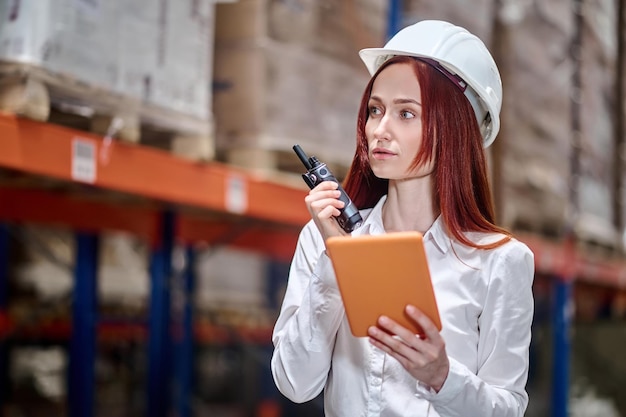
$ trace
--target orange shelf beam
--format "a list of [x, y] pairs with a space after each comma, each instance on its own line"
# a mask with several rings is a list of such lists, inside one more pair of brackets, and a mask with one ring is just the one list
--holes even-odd
[[[156, 205], [148, 203], [136, 204], [110, 202], [74, 195], [41, 190], [21, 189], [0, 186], [0, 220], [21, 223], [41, 224], [66, 227], [76, 230], [95, 232], [110, 231], [114, 230], [128, 232], [154, 245], [160, 237], [160, 210]], [[259, 221], [246, 221], [232, 216], [204, 217], [182, 211], [177, 215], [176, 240], [187, 243], [200, 243], [208, 245], [225, 245], [258, 252], [279, 260], [289, 261], [293, 254], [300, 228], [296, 226], [289, 226]]]
[[122, 205], [111, 202], [93, 200], [89, 198], [36, 189], [20, 189], [8, 187], [0, 187], [0, 220], [66, 227], [81, 231], [97, 232], [109, 230], [129, 232], [149, 242], [154, 242], [157, 236], [159, 224], [158, 209], [145, 204], [141, 205]]
[[303, 200], [306, 190], [269, 182], [244, 170], [217, 163], [195, 163], [174, 156], [165, 151], [115, 141], [105, 142], [102, 137], [89, 133], [0, 113], [0, 166], [31, 174], [90, 184], [94, 186], [149, 198], [154, 200], [201, 208], [221, 212], [228, 212], [248, 217], [271, 221], [282, 224], [302, 226], [309, 218]]
[[[25, 325], [17, 323], [4, 311], [0, 311], [0, 339], [4, 340], [16, 337], [22, 339], [64, 341], [69, 340], [72, 332], [72, 325], [71, 320], [62, 318], [51, 319]], [[264, 345], [271, 343], [272, 328], [253, 327], [227, 327], [200, 322], [194, 325], [194, 339], [200, 343], [254, 343]], [[143, 342], [147, 341], [148, 329], [147, 324], [140, 321], [129, 321], [109, 322], [105, 321], [97, 324], [97, 337], [100, 342], [132, 341]], [[174, 325], [171, 329], [173, 337], [176, 337]]]
[[[0, 166], [26, 173], [81, 183], [150, 199], [154, 204], [138, 205], [121, 205], [115, 202], [94, 201], [73, 196], [60, 196], [44, 191], [0, 189], [0, 219], [67, 225], [78, 229], [101, 230], [125, 230], [154, 241], [158, 235], [159, 215], [164, 203], [200, 208], [212, 213], [232, 214], [211, 219], [183, 214], [179, 216], [178, 238], [191, 242], [221, 243], [264, 252], [283, 259], [290, 259], [297, 237], [297, 232], [310, 218], [302, 201], [307, 190], [270, 182], [243, 170], [214, 162], [201, 164], [178, 158], [165, 151], [114, 141], [108, 143], [97, 135], [0, 113]], [[518, 237], [534, 251], [537, 272], [567, 277], [626, 289], [626, 261], [619, 259], [593, 258], [560, 242], [552, 242], [537, 235], [523, 234]], [[84, 163], [73, 151], [77, 141], [93, 150], [88, 178], [82, 176], [85, 172], [76, 169], [77, 161]]]
[[516, 233], [517, 238], [528, 245], [535, 255], [535, 264], [536, 272], [553, 275], [566, 279], [570, 279], [618, 288], [626, 288], [626, 260], [619, 258], [595, 257], [588, 254], [563, 242], [555, 242], [536, 235], [524, 233]]

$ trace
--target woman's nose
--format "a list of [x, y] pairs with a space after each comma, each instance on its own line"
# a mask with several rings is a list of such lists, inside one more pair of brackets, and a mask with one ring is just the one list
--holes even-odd
[[378, 122], [373, 132], [376, 139], [389, 140], [390, 136], [389, 127], [389, 115], [385, 114], [380, 119], [379, 117]]

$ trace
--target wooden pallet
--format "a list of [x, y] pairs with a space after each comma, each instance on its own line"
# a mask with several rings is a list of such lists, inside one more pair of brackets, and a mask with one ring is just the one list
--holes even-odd
[[523, 199], [530, 198], [527, 196], [522, 197], [518, 196], [516, 201], [504, 201], [505, 207], [501, 207], [497, 215], [499, 224], [515, 233], [520, 232], [529, 233], [550, 238], [559, 239], [562, 237], [564, 229], [564, 218], [558, 218], [557, 213], [552, 213], [548, 215], [545, 213], [537, 212], [534, 204], [526, 204]]
[[[274, 149], [265, 149], [257, 147], [246, 147], [218, 151], [217, 155], [217, 159], [232, 165], [242, 167], [256, 172], [260, 175], [271, 178], [272, 180], [281, 182], [298, 187], [307, 187], [300, 175], [307, 170], [291, 148], [278, 150]], [[320, 158], [321, 162], [325, 163], [340, 182], [344, 180], [350, 167], [342, 163], [326, 159]], [[314, 156], [316, 153], [309, 153], [308, 156]]]
[[[593, 258], [599, 258], [603, 259], [621, 257], [625, 254], [624, 247], [617, 230], [611, 225], [603, 222], [595, 223], [589, 220], [588, 216], [581, 215], [575, 227], [571, 231], [574, 235], [577, 251]], [[528, 215], [519, 215], [512, 219], [508, 219], [504, 226], [515, 234], [517, 232], [529, 233], [562, 242], [568, 232], [565, 223], [565, 218], [558, 222], [540, 215]]]
[[599, 257], [620, 257], [624, 253], [624, 249], [620, 234], [613, 224], [588, 214], [582, 214], [579, 219], [575, 230], [577, 238], [579, 249], [589, 255]]
[[533, 219], [520, 217], [511, 222], [504, 225], [507, 229], [514, 231], [518, 231], [531, 233], [546, 237], [556, 238], [562, 235], [562, 226], [556, 223], [548, 221], [544, 221], [541, 219]]
[[215, 154], [214, 135], [211, 118], [205, 120], [148, 104], [132, 98], [88, 84], [70, 76], [54, 73], [38, 66], [19, 63], [0, 62], [0, 111], [12, 113], [35, 120], [53, 123], [88, 131], [106, 137], [167, 149], [179, 156], [194, 160], [212, 160]]

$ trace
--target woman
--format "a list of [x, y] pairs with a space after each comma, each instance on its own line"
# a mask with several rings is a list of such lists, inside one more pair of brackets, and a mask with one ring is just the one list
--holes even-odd
[[462, 28], [440, 21], [423, 21], [399, 31], [383, 48], [362, 50], [360, 54], [372, 76], [363, 96], [358, 117], [356, 153], [344, 187], [362, 213], [363, 224], [352, 236], [414, 230], [422, 232], [443, 327], [441, 332], [414, 306], [406, 306], [406, 313], [426, 331], [422, 338], [384, 316], [369, 328], [369, 338], [352, 337], [329, 259], [325, 253], [325, 239], [344, 233], [333, 218], [343, 206], [334, 182], [322, 182], [304, 199], [313, 219], [302, 230], [291, 267], [288, 287], [273, 334], [274, 352], [271, 365], [274, 379], [281, 392], [296, 403], [311, 400], [323, 390], [327, 417], [368, 416], [498, 416], [523, 416], [529, 399], [525, 390], [528, 369], [528, 354], [533, 307], [532, 287], [533, 257], [529, 249], [495, 224], [483, 148], [493, 141], [498, 131], [502, 84], [495, 63], [482, 42]]

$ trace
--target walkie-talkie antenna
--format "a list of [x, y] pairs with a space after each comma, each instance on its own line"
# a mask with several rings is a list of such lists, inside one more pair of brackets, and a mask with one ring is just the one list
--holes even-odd
[[293, 146], [293, 149], [307, 170], [311, 170], [313, 166], [310, 161], [307, 155], [306, 154], [299, 145], [298, 146], [297, 144]]

